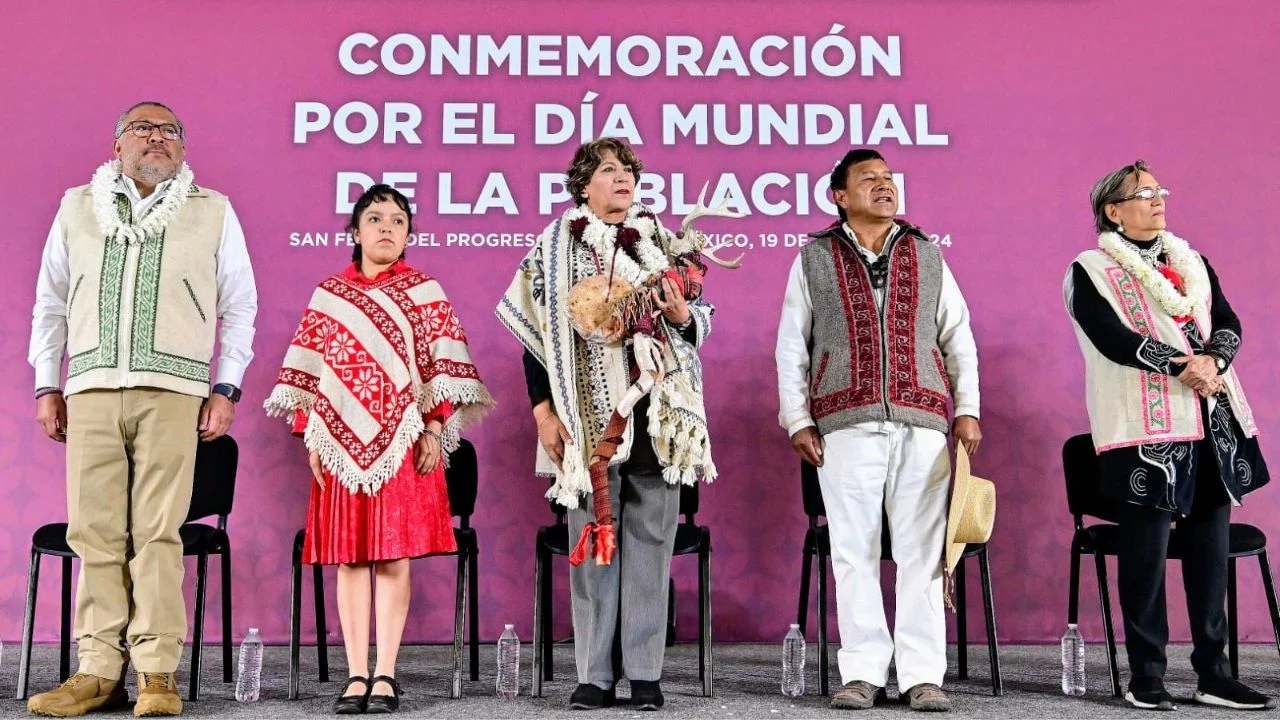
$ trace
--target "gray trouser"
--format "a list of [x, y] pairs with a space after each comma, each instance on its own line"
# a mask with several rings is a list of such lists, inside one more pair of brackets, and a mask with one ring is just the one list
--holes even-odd
[[[612, 564], [598, 567], [590, 556], [581, 565], [570, 570], [575, 648], [578, 682], [609, 689], [622, 675], [631, 680], [660, 681], [665, 647], [669, 571], [679, 513], [680, 487], [666, 483], [654, 463], [632, 461], [610, 468], [609, 487], [618, 544]], [[570, 543], [576, 543], [585, 525], [595, 519], [589, 497], [582, 507], [568, 512]], [[615, 666], [615, 644], [620, 646], [621, 674]]]

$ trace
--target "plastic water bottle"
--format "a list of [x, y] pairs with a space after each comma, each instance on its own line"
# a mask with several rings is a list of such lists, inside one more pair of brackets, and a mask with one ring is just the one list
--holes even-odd
[[496, 687], [498, 696], [508, 700], [516, 698], [519, 692], [520, 642], [515, 632], [514, 625], [506, 623], [504, 631], [499, 639], [497, 648], [498, 668]]
[[257, 702], [259, 699], [262, 663], [263, 644], [257, 628], [250, 628], [249, 633], [240, 646], [238, 676], [235, 689], [235, 699], [240, 702]]
[[1084, 641], [1076, 624], [1069, 624], [1068, 628], [1061, 641], [1062, 663], [1063, 667], [1062, 688], [1064, 694], [1071, 696], [1083, 696], [1086, 691], [1085, 660], [1085, 652]]
[[805, 666], [806, 644], [798, 624], [791, 624], [788, 632], [784, 639], [783, 656], [783, 667], [781, 688], [783, 696], [792, 697], [798, 697], [804, 695], [805, 685]]

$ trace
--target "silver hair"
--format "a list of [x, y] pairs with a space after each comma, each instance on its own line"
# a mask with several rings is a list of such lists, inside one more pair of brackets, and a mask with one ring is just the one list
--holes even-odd
[[119, 115], [115, 128], [114, 137], [118, 138], [124, 133], [126, 118], [135, 110], [142, 107], [159, 107], [171, 113], [175, 118], [175, 123], [179, 129], [180, 138], [185, 141], [185, 127], [174, 111], [165, 104], [155, 101], [145, 101], [136, 103]]
[[1115, 203], [1125, 197], [1124, 188], [1125, 181], [1132, 175], [1136, 175], [1142, 172], [1150, 172], [1148, 165], [1140, 159], [1133, 163], [1122, 167], [1106, 175], [1096, 182], [1090, 193], [1090, 200], [1094, 216], [1096, 230], [1100, 233], [1116, 231], [1118, 226], [1106, 215], [1105, 209], [1107, 205]]

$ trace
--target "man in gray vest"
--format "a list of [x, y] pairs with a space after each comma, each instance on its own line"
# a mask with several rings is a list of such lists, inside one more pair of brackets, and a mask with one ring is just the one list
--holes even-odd
[[[56, 689], [31, 697], [27, 709], [38, 715], [69, 717], [128, 704], [123, 672], [131, 659], [137, 672], [136, 717], [178, 715], [183, 709], [174, 681], [188, 627], [183, 595], [183, 553], [179, 530], [190, 505], [197, 443], [224, 435], [233, 421], [243, 376], [251, 357], [258, 298], [243, 232], [226, 196], [195, 184], [184, 159], [186, 131], [172, 110], [157, 102], [142, 102], [126, 110], [115, 125], [114, 159], [98, 168], [89, 184], [67, 190], [47, 238], [37, 285], [29, 359], [36, 373], [37, 420], [48, 437], [67, 444], [68, 543], [81, 559], [76, 601], [77, 673]], [[215, 339], [219, 347], [216, 384], [210, 387]], [[65, 383], [61, 382], [64, 355], [70, 355]]]
[[[882, 697], [891, 661], [896, 659], [898, 688], [914, 710], [949, 710], [949, 701], [940, 688], [947, 667], [942, 566], [950, 466], [946, 434], [949, 428], [972, 455], [980, 444], [977, 356], [967, 306], [940, 252], [917, 227], [897, 220], [899, 193], [890, 168], [876, 150], [858, 149], [848, 152], [832, 171], [830, 184], [841, 220], [812, 236], [793, 264], [785, 295], [776, 348], [781, 421], [797, 454], [817, 468], [829, 525], [841, 642], [838, 660], [843, 685], [830, 702], [837, 709], [866, 709]], [[895, 630], [890, 635], [880, 588], [881, 534], [889, 531], [897, 570]], [[950, 421], [948, 404], [954, 404], [954, 425]]]

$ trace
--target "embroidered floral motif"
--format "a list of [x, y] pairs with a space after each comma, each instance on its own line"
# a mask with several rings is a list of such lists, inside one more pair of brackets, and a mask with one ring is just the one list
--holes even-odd
[[1134, 246], [1115, 232], [1107, 232], [1099, 235], [1099, 247], [1146, 289], [1165, 312], [1175, 318], [1192, 316], [1208, 302], [1210, 288], [1204, 273], [1200, 270], [1198, 257], [1185, 241], [1167, 232], [1161, 236], [1170, 268], [1182, 279], [1185, 288], [1181, 292], [1168, 277], [1146, 262]]

